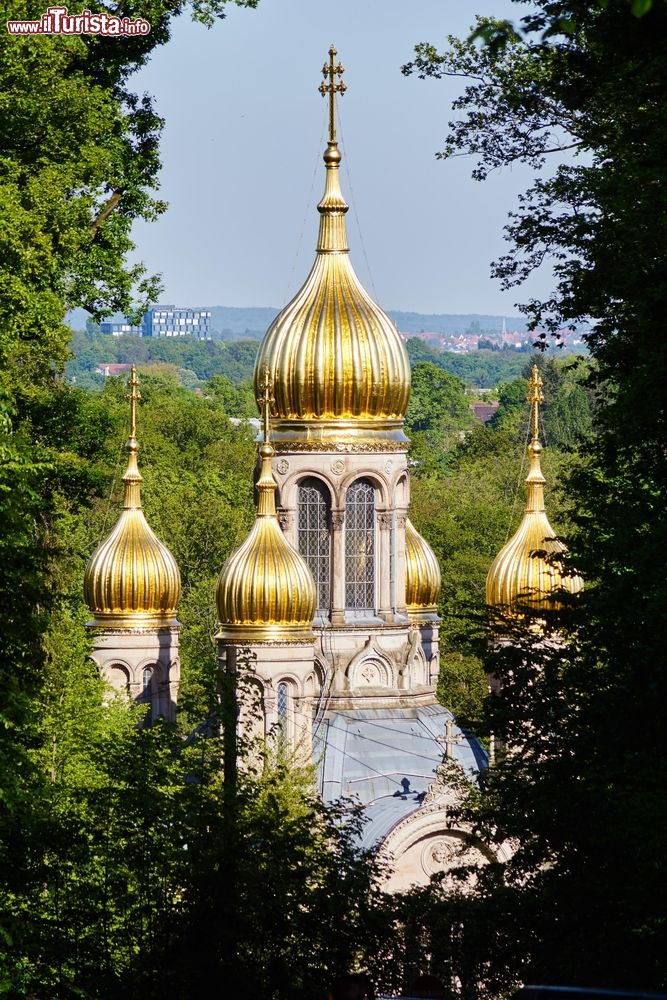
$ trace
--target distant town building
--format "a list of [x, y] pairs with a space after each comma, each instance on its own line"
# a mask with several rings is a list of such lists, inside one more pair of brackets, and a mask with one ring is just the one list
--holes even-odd
[[115, 377], [121, 375], [130, 370], [133, 366], [129, 363], [105, 363], [101, 362], [96, 369], [96, 374], [101, 374], [107, 377]]
[[499, 401], [492, 401], [490, 402], [477, 402], [470, 405], [470, 408], [475, 418], [482, 423], [488, 424], [495, 414], [499, 406]]
[[210, 339], [210, 326], [211, 312], [207, 310], [178, 307], [171, 305], [156, 305], [149, 308], [143, 317], [142, 328], [142, 335], [149, 337], [193, 336], [202, 339]]
[[119, 321], [104, 321], [99, 325], [103, 334], [118, 336], [130, 335], [148, 337], [167, 337], [190, 336], [206, 340], [211, 338], [210, 325], [211, 314], [210, 310], [188, 308], [171, 305], [156, 305], [148, 308], [143, 317], [141, 325], [133, 325], [126, 319]]
[[130, 324], [125, 320], [120, 322], [108, 321], [101, 321], [100, 328], [102, 333], [107, 335], [118, 336], [129, 335], [142, 336], [142, 327]]

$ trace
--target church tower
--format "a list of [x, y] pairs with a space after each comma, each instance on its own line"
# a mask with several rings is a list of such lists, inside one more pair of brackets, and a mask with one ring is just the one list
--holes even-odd
[[97, 548], [88, 562], [84, 577], [84, 597], [94, 618], [88, 623], [93, 643], [92, 656], [103, 675], [115, 689], [128, 693], [135, 702], [149, 704], [149, 719], [161, 716], [173, 721], [180, 674], [179, 647], [180, 625], [176, 616], [181, 590], [180, 572], [173, 555], [154, 534], [143, 513], [140, 494], [142, 478], [138, 470], [137, 405], [140, 399], [138, 375], [133, 365], [129, 382], [130, 432], [127, 444], [128, 462], [124, 477], [124, 501], [121, 516], [110, 534]]
[[440, 570], [434, 553], [409, 520], [410, 484], [404, 418], [410, 395], [410, 362], [396, 326], [364, 290], [351, 265], [345, 223], [348, 208], [338, 180], [341, 157], [336, 137], [336, 96], [346, 90], [332, 45], [319, 90], [329, 103], [329, 136], [324, 156], [325, 184], [314, 264], [302, 287], [269, 327], [258, 352], [254, 376], [255, 397], [262, 416], [257, 519], [249, 537], [223, 567], [217, 589], [220, 659], [234, 673], [240, 651], [249, 650], [247, 679], [257, 686], [260, 729], [286, 734], [295, 746], [312, 754], [324, 800], [353, 796], [364, 805], [367, 820], [360, 846], [380, 845], [393, 871], [389, 889], [427, 882], [431, 874], [455, 865], [468, 835], [449, 814], [454, 794], [444, 779], [443, 758], [448, 757], [471, 775], [486, 763], [482, 747], [457, 727], [451, 713], [437, 702]]
[[[333, 46], [319, 91], [329, 100], [329, 136], [324, 158], [326, 175], [315, 261], [306, 282], [268, 329], [255, 362], [255, 392], [259, 408], [266, 379], [271, 379], [273, 396], [270, 411], [271, 436], [275, 452], [272, 469], [279, 488], [279, 514], [285, 535], [309, 566], [316, 584], [316, 667], [323, 709], [426, 704], [433, 701], [438, 668], [437, 625], [437, 564], [425, 541], [406, 523], [410, 494], [404, 417], [410, 395], [410, 365], [396, 326], [361, 286], [350, 261], [345, 219], [348, 209], [338, 180], [341, 157], [336, 137], [336, 95], [346, 90]], [[419, 575], [425, 566], [431, 585], [426, 605], [422, 605]], [[405, 590], [409, 572], [412, 590], [410, 610]]]
[[529, 382], [527, 401], [531, 408], [531, 440], [528, 446], [529, 471], [525, 481], [527, 486], [526, 506], [522, 520], [516, 532], [497, 555], [488, 573], [486, 583], [486, 603], [498, 613], [514, 618], [521, 617], [522, 612], [557, 611], [563, 608], [563, 594], [575, 594], [583, 590], [583, 580], [578, 574], [568, 571], [565, 566], [566, 546], [556, 536], [547, 517], [544, 500], [544, 480], [540, 458], [542, 451], [539, 433], [539, 408], [544, 399], [542, 391], [543, 384], [538, 367], [534, 364]]
[[275, 453], [270, 440], [271, 381], [267, 376], [261, 401], [264, 420], [263, 443], [259, 446], [260, 474], [256, 484], [258, 501], [255, 523], [247, 539], [225, 563], [218, 578], [216, 597], [221, 629], [217, 638], [221, 664], [230, 673], [237, 673], [239, 653], [249, 659], [246, 677], [252, 679], [257, 704], [247, 704], [249, 691], [240, 698], [242, 724], [251, 734], [265, 736], [273, 731], [307, 755], [311, 753], [313, 708], [318, 688], [314, 667], [314, 634], [312, 625], [316, 608], [316, 588], [308, 565], [283, 534], [277, 515], [275, 500], [277, 485], [271, 468]]

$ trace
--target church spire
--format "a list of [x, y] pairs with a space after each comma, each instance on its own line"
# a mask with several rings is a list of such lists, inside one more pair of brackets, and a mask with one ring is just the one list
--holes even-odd
[[537, 365], [533, 365], [528, 385], [527, 401], [531, 406], [530, 421], [531, 440], [528, 447], [530, 466], [526, 479], [527, 491], [526, 512], [540, 512], [545, 510], [544, 499], [544, 487], [545, 479], [542, 473], [540, 459], [542, 447], [539, 437], [539, 412], [540, 404], [544, 402], [544, 396], [542, 391], [543, 383]]
[[344, 71], [343, 65], [335, 60], [338, 51], [332, 43], [329, 52], [329, 62], [324, 64], [322, 72], [327, 82], [322, 81], [318, 89], [323, 97], [329, 96], [329, 136], [326, 150], [323, 157], [326, 168], [325, 192], [318, 206], [321, 217], [317, 248], [318, 252], [349, 252], [344, 216], [349, 209], [342, 194], [339, 178], [339, 166], [342, 158], [338, 146], [336, 136], [336, 95], [346, 92], [346, 84], [341, 80], [336, 80]]
[[339, 177], [340, 154], [336, 138], [336, 97], [344, 92], [342, 65], [336, 61], [336, 47], [331, 46], [319, 92], [329, 99], [329, 135], [324, 158], [326, 175], [324, 195], [317, 206], [320, 218], [316, 257], [310, 273], [298, 292], [273, 321], [261, 345], [255, 362], [254, 387], [258, 409], [263, 412], [263, 382], [267, 368], [273, 380], [272, 431], [277, 451], [297, 443], [305, 450], [318, 450], [329, 444], [338, 448], [349, 444], [400, 449], [406, 442], [402, 421], [409, 401], [410, 369], [406, 351], [396, 326], [366, 292], [355, 273], [350, 258], [345, 222], [348, 206], [341, 192]]
[[268, 367], [264, 371], [262, 406], [263, 434], [263, 442], [259, 448], [261, 463], [260, 477], [257, 481], [258, 501], [258, 517], [276, 517], [275, 493], [277, 489], [277, 484], [272, 471], [272, 461], [275, 451], [270, 440], [270, 416], [271, 406], [274, 401], [272, 389], [272, 380]]
[[132, 365], [131, 374], [128, 384], [129, 391], [126, 397], [130, 403], [130, 432], [126, 447], [128, 454], [128, 464], [123, 478], [124, 486], [124, 500], [123, 507], [127, 510], [141, 510], [141, 505], [140, 485], [143, 480], [138, 468], [138, 459], [139, 445], [137, 439], [137, 405], [141, 398], [139, 383], [136, 366]]
[[544, 480], [540, 459], [542, 447], [539, 437], [539, 408], [544, 399], [538, 365], [533, 365], [528, 385], [527, 401], [530, 406], [530, 441], [528, 448], [530, 467], [526, 478], [527, 494], [524, 516], [515, 534], [502, 549], [491, 566], [486, 580], [486, 599], [488, 605], [502, 608], [513, 614], [521, 614], [523, 608], [558, 610], [563, 607], [558, 595], [564, 592], [577, 593], [584, 587], [581, 577], [566, 568], [565, 559], [567, 551], [565, 545], [556, 537], [547, 517], [544, 501]]
[[174, 623], [181, 590], [179, 569], [171, 552], [155, 535], [147, 522], [142, 508], [140, 487], [143, 480], [138, 468], [137, 405], [141, 398], [136, 367], [132, 366], [127, 396], [130, 406], [130, 431], [126, 447], [128, 454], [127, 468], [123, 477], [124, 487], [123, 509], [116, 525], [110, 535], [100, 543], [88, 562], [84, 576], [84, 595], [96, 623], [124, 628], [169, 625]]

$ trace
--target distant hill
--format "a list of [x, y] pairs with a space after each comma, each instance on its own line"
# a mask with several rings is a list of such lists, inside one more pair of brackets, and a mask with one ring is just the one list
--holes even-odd
[[528, 328], [524, 317], [477, 314], [423, 314], [415, 312], [388, 311], [388, 314], [401, 332], [415, 334], [429, 332], [441, 334], [464, 333], [468, 331], [476, 333], [500, 333], [505, 322], [507, 331], [524, 331]]
[[[508, 331], [526, 331], [526, 322], [524, 317], [477, 314], [423, 314], [416, 312], [394, 311], [389, 310], [388, 314], [401, 332], [411, 334], [426, 332], [444, 334], [472, 332], [487, 333], [500, 333], [504, 320]], [[279, 310], [271, 307], [235, 307], [196, 305], [192, 308], [211, 309], [211, 327], [216, 337], [224, 340], [257, 339], [263, 335]], [[83, 309], [76, 309], [67, 316], [67, 323], [73, 329], [84, 329], [88, 315]], [[113, 319], [121, 320], [120, 315]]]

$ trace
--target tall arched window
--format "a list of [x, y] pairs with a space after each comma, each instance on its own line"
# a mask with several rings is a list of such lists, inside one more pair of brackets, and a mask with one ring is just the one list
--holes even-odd
[[145, 666], [142, 672], [142, 683], [141, 692], [139, 698], [140, 703], [148, 705], [149, 709], [146, 716], [146, 722], [152, 721], [154, 707], [153, 703], [154, 699], [154, 694], [153, 671], [151, 667]]
[[298, 487], [298, 548], [312, 572], [317, 587], [317, 608], [318, 614], [329, 612], [331, 601], [331, 546], [330, 523], [330, 498], [328, 490], [318, 479], [306, 479]]
[[375, 596], [375, 490], [373, 484], [367, 480], [361, 479], [351, 485], [347, 491], [345, 510], [345, 567], [346, 579], [345, 590], [346, 608], [358, 612], [374, 614], [376, 601]]
[[288, 716], [289, 710], [289, 685], [285, 682], [280, 682], [277, 687], [276, 708], [277, 719], [279, 734], [279, 739], [283, 742], [287, 740], [289, 736], [289, 720]]

